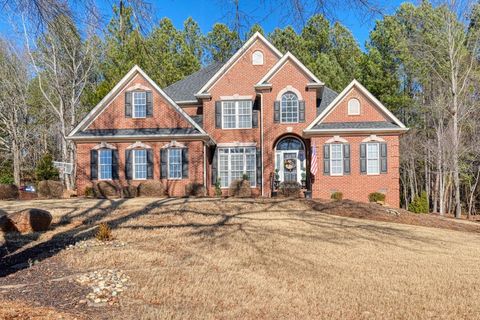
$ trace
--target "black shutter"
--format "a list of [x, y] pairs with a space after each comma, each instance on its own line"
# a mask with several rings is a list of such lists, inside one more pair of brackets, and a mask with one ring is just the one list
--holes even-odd
[[90, 153], [90, 179], [93, 180], [97, 180], [98, 178], [98, 151], [96, 150], [91, 150]]
[[325, 144], [323, 147], [323, 158], [324, 168], [323, 172], [325, 175], [329, 175], [330, 173], [330, 146], [329, 144]]
[[153, 115], [153, 108], [152, 97], [152, 93], [151, 91], [147, 91], [146, 94], [146, 117], [152, 117]]
[[299, 103], [299, 122], [305, 122], [305, 102], [304, 100], [300, 100]]
[[132, 180], [133, 178], [133, 167], [132, 150], [126, 150], [125, 153], [125, 176], [127, 180]]
[[351, 169], [350, 168], [350, 145], [348, 144], [344, 144], [343, 147], [343, 170], [344, 174], [350, 174]]
[[132, 92], [125, 92], [125, 117], [132, 117]]
[[275, 101], [274, 104], [274, 123], [279, 123], [280, 121], [280, 101]]
[[262, 155], [261, 150], [260, 148], [256, 148], [256, 181], [257, 187], [262, 187]]
[[252, 128], [258, 128], [259, 115], [259, 111], [257, 110], [252, 110]]
[[112, 150], [112, 179], [117, 180], [119, 179], [119, 159], [118, 150]]
[[216, 101], [215, 104], [215, 124], [216, 128], [222, 128], [222, 112], [221, 107], [222, 109], [221, 101]]
[[380, 172], [383, 173], [387, 173], [387, 144], [385, 143], [380, 143]]
[[216, 147], [213, 151], [213, 155], [211, 167], [211, 173], [212, 183], [214, 186], [217, 181], [217, 167], [218, 163], [217, 162], [218, 154], [218, 150]]
[[365, 174], [366, 174], [367, 170], [367, 166], [366, 151], [366, 145], [365, 143], [361, 143], [360, 146], [360, 173]]
[[153, 179], [154, 158], [153, 149], [148, 149], [146, 150], [147, 158], [147, 179]]
[[166, 179], [168, 176], [168, 149], [161, 149], [160, 152], [160, 173], [161, 179]]
[[182, 178], [184, 179], [188, 178], [189, 174], [189, 159], [188, 148], [184, 148], [181, 150], [182, 154]]

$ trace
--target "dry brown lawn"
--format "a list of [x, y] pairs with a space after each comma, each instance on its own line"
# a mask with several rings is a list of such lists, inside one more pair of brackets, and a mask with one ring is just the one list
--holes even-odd
[[[92, 227], [103, 221], [108, 221], [117, 239], [127, 242], [127, 246], [118, 248], [98, 247], [87, 249], [63, 250], [54, 254], [54, 258], [63, 261], [68, 268], [80, 273], [107, 268], [121, 269], [130, 276], [133, 286], [121, 296], [120, 307], [90, 310], [85, 307], [70, 310], [70, 314], [87, 315], [92, 318], [131, 319], [371, 319], [480, 319], [480, 278], [477, 273], [480, 263], [480, 233], [465, 232], [343, 217], [325, 214], [313, 209], [307, 202], [290, 200], [139, 199], [128, 200], [34, 200], [27, 202], [0, 202], [0, 208], [8, 212], [27, 207], [37, 207], [50, 210], [55, 216], [53, 230], [24, 239], [16, 252], [27, 252], [42, 244], [66, 238], [92, 237]], [[8, 290], [4, 290], [3, 298], [8, 299]]]

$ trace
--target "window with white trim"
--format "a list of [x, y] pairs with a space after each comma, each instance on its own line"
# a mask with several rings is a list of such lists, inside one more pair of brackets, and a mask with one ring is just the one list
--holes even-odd
[[380, 163], [379, 144], [377, 143], [368, 143], [366, 144], [367, 166], [367, 174], [379, 174], [380, 172]]
[[341, 144], [330, 144], [330, 175], [343, 175], [343, 145]]
[[168, 151], [168, 179], [181, 179], [182, 177], [182, 149], [178, 148], [169, 148]]
[[238, 100], [236, 101], [222, 101], [222, 129], [237, 129], [252, 128], [252, 100]]
[[255, 65], [263, 65], [264, 63], [264, 56], [262, 52], [257, 50], [252, 55], [252, 64]]
[[348, 101], [348, 115], [360, 115], [360, 102], [358, 99], [354, 98], [353, 98]]
[[282, 95], [281, 102], [281, 123], [295, 123], [299, 122], [299, 103], [298, 98], [296, 94], [292, 92], [287, 92]]
[[228, 187], [233, 180], [243, 179], [242, 178], [245, 173], [249, 178], [250, 184], [253, 188], [256, 184], [256, 147], [233, 147], [231, 148], [218, 148], [218, 176], [220, 177], [221, 185], [224, 188]]
[[146, 92], [133, 92], [133, 118], [145, 118], [146, 116]]
[[99, 161], [98, 160], [99, 171], [99, 179], [102, 180], [111, 180], [112, 178], [112, 155], [113, 153], [111, 149], [100, 149], [98, 152], [99, 157], [98, 155]]
[[147, 153], [146, 149], [134, 149], [136, 150], [132, 150], [133, 154], [133, 178], [137, 180], [147, 179]]

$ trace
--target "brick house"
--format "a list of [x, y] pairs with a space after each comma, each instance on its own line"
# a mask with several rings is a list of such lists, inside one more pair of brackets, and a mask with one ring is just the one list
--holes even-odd
[[197, 182], [205, 185], [210, 195], [214, 195], [215, 183], [219, 182], [225, 195], [231, 181], [247, 174], [254, 195], [270, 197], [282, 181], [297, 181], [316, 198], [329, 198], [332, 192], [339, 191], [348, 199], [367, 201], [370, 192], [385, 192], [387, 201], [392, 206], [399, 206], [399, 136], [408, 130], [398, 119], [355, 79], [340, 94], [330, 89], [290, 53], [282, 54], [260, 34], [256, 33], [225, 63], [215, 63], [166, 88], [160, 88], [136, 65], [79, 124], [69, 136], [77, 145], [77, 168], [76, 177], [78, 193], [83, 194], [86, 187], [100, 180], [114, 180], [122, 185], [131, 184], [135, 185], [147, 179], [159, 179], [164, 183], [170, 196], [183, 196], [186, 183]]

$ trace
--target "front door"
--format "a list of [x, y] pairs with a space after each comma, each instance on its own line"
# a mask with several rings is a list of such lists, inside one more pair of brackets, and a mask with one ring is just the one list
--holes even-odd
[[275, 149], [275, 181], [283, 182], [290, 181], [295, 181], [301, 183], [302, 179], [305, 179], [306, 175], [306, 171], [305, 148], [303, 142], [296, 138], [292, 137], [286, 137], [278, 142]]
[[283, 155], [283, 169], [284, 177], [283, 181], [298, 181], [298, 163], [297, 158], [298, 160], [297, 152], [284, 152]]

